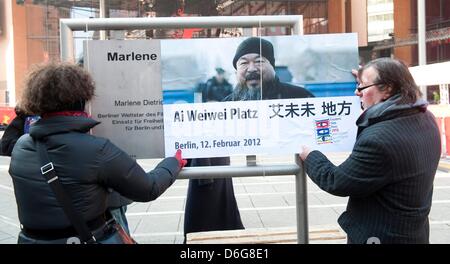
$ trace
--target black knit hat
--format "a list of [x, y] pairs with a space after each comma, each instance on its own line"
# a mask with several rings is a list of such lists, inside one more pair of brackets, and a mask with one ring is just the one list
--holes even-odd
[[268, 41], [264, 39], [257, 37], [250, 37], [242, 42], [238, 47], [236, 51], [236, 53], [233, 60], [233, 65], [236, 70], [236, 64], [240, 57], [246, 54], [253, 53], [261, 54], [264, 57], [268, 60], [273, 67], [275, 67], [275, 62], [273, 45]]

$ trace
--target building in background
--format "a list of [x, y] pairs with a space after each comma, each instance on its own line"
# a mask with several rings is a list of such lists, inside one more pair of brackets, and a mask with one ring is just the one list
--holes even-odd
[[[393, 29], [389, 37], [384, 36], [378, 39], [374, 37], [369, 40], [369, 44], [367, 50], [371, 50], [371, 57], [391, 56], [401, 59], [411, 66], [418, 65], [417, 32], [417, 17], [418, 9], [417, 0], [404, 0], [400, 1], [386, 0], [368, 0], [368, 6], [369, 32], [381, 32], [381, 27], [388, 32], [388, 24], [391, 25], [390, 12], [391, 7], [393, 7]], [[450, 60], [450, 1], [442, 0], [426, 0], [426, 44], [427, 64], [443, 62]], [[370, 27], [376, 27], [375, 29]]]
[[[427, 64], [432, 64], [442, 62], [450, 61], [450, 1], [442, 0], [425, 0], [426, 16], [426, 58]], [[405, 61], [411, 66], [418, 65], [418, 55], [417, 34], [418, 30], [417, 15], [417, 10], [418, 6], [416, 0], [410, 0], [406, 1], [394, 1], [394, 28], [393, 45], [392, 47], [394, 56]], [[429, 102], [434, 102], [433, 95], [434, 92], [439, 92], [439, 86], [428, 86], [426, 96]]]
[[44, 7], [39, 5], [32, 4], [20, 5], [15, 1], [6, 0], [0, 2], [0, 22], [3, 26], [4, 30], [0, 36], [0, 56], [1, 60], [0, 67], [0, 106], [11, 105], [15, 105], [16, 99], [20, 98], [25, 74], [33, 64], [40, 63], [59, 57], [59, 18], [70, 18], [70, 10], [49, 5]]
[[[105, 17], [159, 17], [182, 16], [241, 16], [264, 15], [303, 15], [304, 34], [319, 34], [353, 32], [358, 32], [361, 59], [362, 63], [375, 57], [392, 56], [405, 60], [409, 65], [417, 65], [417, 0], [300, 0], [186, 0], [105, 0]], [[21, 96], [23, 77], [32, 64], [59, 59], [59, 18], [80, 18], [99, 17], [100, 0], [1, 0], [0, 5], [0, 99], [0, 105], [14, 106]], [[450, 60], [450, 0], [427, 0], [427, 53], [428, 63]], [[223, 28], [209, 29], [188, 29], [112, 31], [107, 32], [107, 38], [182, 38], [215, 37], [234, 37], [252, 34], [255, 32], [240, 28]], [[99, 39], [99, 32], [74, 32], [76, 56], [81, 56], [82, 47], [80, 43], [85, 39]], [[290, 29], [283, 27], [269, 27], [261, 31], [261, 35], [290, 35]]]
[[393, 34], [394, 30], [394, 0], [367, 0], [367, 9], [368, 31], [368, 42], [373, 42], [386, 40], [391, 38]]

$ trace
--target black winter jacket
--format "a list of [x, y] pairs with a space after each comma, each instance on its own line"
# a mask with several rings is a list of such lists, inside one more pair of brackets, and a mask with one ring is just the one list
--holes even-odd
[[57, 116], [39, 120], [30, 128], [30, 134], [23, 135], [17, 142], [12, 154], [9, 172], [13, 181], [20, 223], [25, 227], [35, 229], [58, 229], [70, 227], [71, 225], [50, 187], [40, 173], [41, 164], [34, 139], [44, 140], [48, 148], [49, 158], [53, 163], [59, 179], [72, 199], [75, 207], [82, 215], [87, 222], [103, 214], [107, 208], [108, 188], [112, 188], [122, 195], [135, 201], [145, 202], [153, 200], [162, 194], [175, 180], [180, 169], [178, 161], [174, 158], [166, 158], [153, 170], [147, 173], [126, 153], [105, 138], [96, 137], [85, 133], [100, 122], [85, 117], [65, 116]]

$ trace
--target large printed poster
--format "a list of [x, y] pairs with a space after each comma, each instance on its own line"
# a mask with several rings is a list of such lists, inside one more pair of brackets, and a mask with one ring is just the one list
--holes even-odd
[[85, 58], [84, 65], [91, 73], [96, 83], [96, 95], [90, 106], [92, 116], [101, 123], [93, 129], [93, 134], [107, 138], [135, 158], [159, 158], [173, 155], [177, 149], [182, 149], [185, 158], [216, 157], [240, 154], [277, 154], [298, 153], [302, 144], [324, 151], [350, 151], [356, 136], [355, 120], [361, 112], [359, 98], [353, 96], [356, 82], [350, 71], [358, 67], [358, 58], [356, 34], [329, 34], [325, 35], [206, 39], [162, 40], [128, 40], [88, 41], [85, 45]]
[[240, 154], [261, 154], [266, 155], [277, 154], [298, 153], [302, 144], [324, 151], [350, 151], [356, 138], [356, 130], [355, 121], [361, 112], [359, 98], [353, 96], [355, 88], [355, 80], [350, 71], [358, 67], [358, 55], [356, 34], [331, 34], [321, 35], [237, 38], [223, 39], [162, 40], [161, 47], [162, 83], [164, 108], [165, 144], [166, 156], [170, 156], [178, 149], [182, 149], [185, 158], [216, 157]]

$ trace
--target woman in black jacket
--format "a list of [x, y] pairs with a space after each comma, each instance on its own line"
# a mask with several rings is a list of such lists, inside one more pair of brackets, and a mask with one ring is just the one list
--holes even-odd
[[38, 144], [44, 143], [49, 159], [52, 163], [58, 179], [71, 201], [75, 210], [87, 224], [93, 235], [100, 234], [95, 239], [100, 242], [108, 238], [102, 236], [109, 232], [98, 232], [98, 230], [105, 231], [108, 216], [107, 202], [110, 188], [133, 201], [146, 202], [156, 199], [174, 182], [180, 170], [185, 164], [180, 153], [175, 157], [167, 158], [160, 162], [155, 169], [147, 173], [127, 154], [107, 139], [93, 136], [87, 132], [99, 123], [84, 113], [85, 102], [94, 96], [94, 84], [89, 74], [80, 67], [70, 64], [49, 64], [36, 69], [29, 74], [21, 104], [25, 112], [42, 117], [30, 129], [29, 133], [21, 137], [12, 151], [11, 162], [9, 172], [13, 181], [20, 223], [23, 227], [19, 235], [19, 243], [65, 243], [68, 238], [79, 236], [48, 183], [41, 174], [42, 156], [37, 150]]

